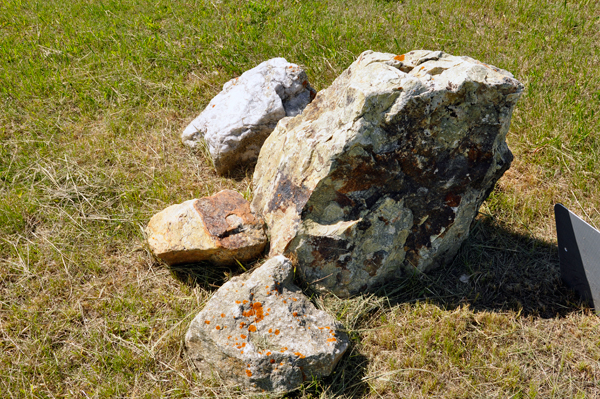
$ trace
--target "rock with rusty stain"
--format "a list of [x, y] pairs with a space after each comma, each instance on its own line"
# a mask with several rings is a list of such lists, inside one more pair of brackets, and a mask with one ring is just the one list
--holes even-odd
[[309, 83], [305, 72], [295, 64], [289, 63], [283, 58], [274, 58], [263, 63], [226, 83], [220, 93], [212, 99], [204, 111], [188, 125], [182, 134], [182, 143], [194, 148], [200, 146], [204, 139], [212, 156], [218, 173], [224, 174], [236, 167], [254, 165], [263, 142], [273, 130], [280, 119], [298, 115], [314, 97], [316, 93]]
[[220, 288], [191, 323], [185, 339], [188, 354], [203, 374], [209, 377], [214, 373], [223, 379], [252, 391], [266, 391], [281, 394], [298, 388], [304, 381], [329, 375], [348, 347], [349, 341], [340, 324], [326, 312], [317, 309], [293, 282], [293, 268], [291, 262], [283, 256], [273, 257], [252, 273], [235, 277]]
[[207, 261], [220, 265], [232, 264], [236, 261], [245, 262], [259, 257], [266, 245], [267, 239], [264, 230], [264, 221], [250, 212], [250, 204], [237, 192], [230, 190], [225, 190], [206, 198], [190, 200], [181, 204], [170, 206], [152, 217], [146, 229], [148, 244], [153, 253], [169, 265]]
[[423, 271], [451, 260], [468, 234], [471, 223], [482, 203], [512, 161], [512, 155], [505, 141], [513, 109], [524, 88], [510, 73], [467, 57], [456, 57], [437, 51], [420, 50], [401, 55], [365, 52], [305, 109], [301, 115], [281, 121], [263, 147], [254, 174], [253, 210], [264, 217], [269, 229], [271, 254], [294, 254], [300, 274], [317, 289], [334, 292], [337, 296], [347, 296], [373, 289], [390, 278], [415, 270]]

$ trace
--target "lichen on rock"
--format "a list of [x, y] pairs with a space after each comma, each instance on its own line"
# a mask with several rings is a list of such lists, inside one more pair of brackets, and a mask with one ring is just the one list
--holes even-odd
[[269, 260], [251, 274], [245, 274], [234, 278], [219, 288], [203, 309], [193, 320], [185, 338], [188, 353], [200, 371], [209, 376], [217, 372], [221, 378], [249, 390], [283, 393], [297, 389], [304, 381], [329, 375], [348, 347], [348, 338], [338, 321], [325, 312], [317, 309], [293, 282], [293, 268], [290, 261], [281, 255]]

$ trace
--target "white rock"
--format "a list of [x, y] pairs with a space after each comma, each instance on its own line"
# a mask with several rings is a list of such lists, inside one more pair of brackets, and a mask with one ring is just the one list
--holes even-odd
[[314, 97], [316, 93], [309, 84], [306, 74], [299, 66], [288, 62], [283, 58], [274, 58], [263, 63], [226, 83], [220, 93], [212, 99], [204, 111], [186, 127], [182, 135], [182, 140], [184, 144], [193, 148], [197, 147], [203, 137], [207, 144], [218, 172], [223, 174], [238, 166], [254, 164], [264, 141], [275, 127], [280, 119], [298, 115]]

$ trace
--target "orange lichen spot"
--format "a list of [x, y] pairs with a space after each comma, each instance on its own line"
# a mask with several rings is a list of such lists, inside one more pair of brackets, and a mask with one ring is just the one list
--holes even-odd
[[222, 312], [221, 317], [224, 318], [225, 316], [224, 312], [223, 314]]
[[287, 301], [285, 300], [283, 300], [283, 303], [287, 303]]
[[231, 339], [231, 336], [228, 336], [228, 339]]
[[270, 333], [272, 333], [272, 328], [267, 331]]
[[400, 61], [404, 61], [405, 57], [405, 55], [403, 54], [401, 55], [396, 55], [394, 58], [395, 60]]
[[243, 352], [245, 351], [241, 350], [241, 354], [245, 353]]
[[279, 351], [282, 353], [285, 351], [283, 349]]
[[309, 329], [311, 329], [310, 325], [308, 328]]
[[318, 329], [322, 330], [324, 328], [322, 327], [318, 327]]
[[296, 317], [297, 317], [298, 313], [297, 312], [293, 312], [293, 316]]
[[248, 329], [251, 332], [256, 332], [256, 326], [254, 325], [250, 325]]
[[330, 327], [326, 326], [325, 329], [330, 329]]
[[237, 300], [234, 302], [237, 304], [241, 304], [241, 301]]
[[275, 335], [279, 335], [280, 332], [279, 329], [276, 329], [274, 333]]
[[328, 339], [327, 338], [327, 342], [333, 342], [337, 341], [337, 339], [333, 337]]
[[248, 300], [244, 300], [242, 301], [243, 303], [244, 304], [248, 303]]
[[282, 363], [281, 361], [280, 366], [283, 366], [283, 362]]
[[270, 363], [275, 363], [275, 360], [274, 359], [270, 359]]
[[267, 312], [270, 312], [271, 310], [271, 308], [269, 308], [268, 307]]
[[221, 327], [217, 325], [216, 328], [216, 330], [220, 330], [221, 328]]
[[295, 298], [293, 298], [293, 301], [296, 302], [298, 300]]
[[245, 347], [246, 345], [246, 344], [244, 341], [241, 345], [241, 347]]
[[271, 352], [267, 352], [266, 355], [269, 356], [271, 355]]
[[255, 313], [254, 309], [249, 309], [251, 310], [245, 311], [242, 313], [244, 317], [248, 317], [256, 315], [255, 314]]
[[261, 303], [259, 302], [254, 302], [252, 305], [253, 308], [255, 312], [255, 322], [259, 322], [263, 320], [264, 318], [263, 308]]
[[302, 359], [306, 357], [305, 356], [299, 352], [298, 352], [293, 353], [297, 356], [298, 356]]
[[242, 334], [239, 336], [243, 339], [246, 339], [248, 337], [246, 335]]
[[264, 288], [268, 289], [270, 287], [268, 285]]
[[209, 320], [205, 320], [205, 324], [208, 324], [206, 325], [210, 324], [210, 321]]
[[240, 325], [240, 329], [244, 328], [245, 324], [245, 322], [241, 322]]

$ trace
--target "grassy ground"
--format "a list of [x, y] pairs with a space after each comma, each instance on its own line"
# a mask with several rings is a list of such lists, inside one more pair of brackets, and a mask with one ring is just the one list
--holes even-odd
[[589, 0], [494, 0], [490, 2], [449, 0], [276, 1], [58, 0], [2, 0], [0, 10], [0, 396], [8, 398], [99, 397], [176, 397], [240, 395], [216, 379], [199, 376], [186, 358], [181, 341], [189, 322], [216, 288], [238, 270], [198, 269], [190, 273], [170, 271], [154, 262], [145, 248], [142, 230], [152, 214], [172, 204], [230, 187], [251, 196], [250, 173], [235, 180], [217, 177], [205, 153], [192, 153], [180, 145], [179, 134], [229, 79], [271, 57], [280, 56], [303, 65], [316, 89], [323, 89], [365, 49], [399, 53], [422, 48], [470, 56], [511, 71], [527, 88], [515, 111], [508, 141], [517, 159], [484, 206], [472, 233], [452, 265], [369, 295], [343, 302], [331, 297], [317, 298], [320, 305], [343, 321], [352, 335], [352, 347], [331, 377], [305, 386], [292, 397], [360, 397], [531, 398], [600, 397], [600, 327], [597, 316], [560, 282], [552, 205], [559, 201], [600, 227], [600, 75], [600, 3]]

